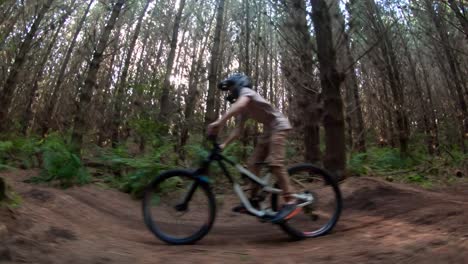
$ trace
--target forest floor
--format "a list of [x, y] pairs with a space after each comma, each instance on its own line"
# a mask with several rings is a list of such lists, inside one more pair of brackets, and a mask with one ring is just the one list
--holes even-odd
[[331, 234], [323, 237], [296, 242], [290, 241], [285, 233], [271, 224], [263, 224], [252, 217], [230, 213], [231, 204], [225, 204], [219, 212], [214, 226], [210, 233], [195, 245], [183, 246], [169, 246], [156, 239], [146, 228], [142, 220], [140, 202], [132, 199], [126, 194], [95, 185], [91, 185], [64, 190], [43, 186], [27, 184], [24, 180], [34, 175], [38, 171], [14, 171], [0, 173], [22, 197], [22, 206], [12, 211], [6, 210], [0, 211], [0, 263], [56, 263], [79, 264], [133, 263], [333, 263], [468, 263], [468, 189], [468, 185], [447, 189], [427, 190], [365, 177], [348, 179], [341, 185], [344, 196], [345, 207], [338, 225]]

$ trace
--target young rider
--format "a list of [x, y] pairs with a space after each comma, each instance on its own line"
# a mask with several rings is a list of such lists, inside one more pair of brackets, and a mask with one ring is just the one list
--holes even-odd
[[[252, 89], [250, 78], [243, 74], [237, 73], [230, 76], [218, 84], [218, 88], [229, 93], [226, 99], [230, 101], [232, 105], [222, 117], [208, 126], [207, 131], [209, 135], [216, 135], [225, 125], [228, 120], [232, 117], [237, 117], [237, 125], [220, 147], [223, 149], [235, 139], [242, 135], [243, 128], [246, 120], [251, 119], [263, 124], [263, 133], [260, 137], [252, 155], [249, 160], [248, 165], [248, 169], [257, 176], [261, 167], [257, 163], [267, 160], [272, 169], [272, 172], [277, 179], [280, 187], [283, 191], [282, 193], [285, 203], [271, 222], [279, 222], [289, 219], [301, 211], [300, 207], [297, 207], [297, 202], [295, 198], [290, 195], [294, 192], [290, 184], [288, 175], [284, 164], [286, 139], [288, 131], [292, 128], [287, 118], [260, 95]], [[255, 199], [255, 195], [258, 190], [254, 189], [252, 193], [251, 200], [252, 205], [255, 206], [259, 203]], [[248, 211], [241, 204], [233, 209], [238, 212], [243, 212]]]

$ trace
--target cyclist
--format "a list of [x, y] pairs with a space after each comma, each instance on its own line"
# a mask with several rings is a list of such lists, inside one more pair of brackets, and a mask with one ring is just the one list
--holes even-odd
[[[210, 135], [216, 135], [225, 125], [228, 120], [232, 117], [237, 117], [237, 123], [235, 128], [220, 146], [223, 149], [235, 139], [241, 136], [246, 120], [250, 118], [258, 122], [263, 124], [263, 133], [260, 137], [252, 155], [248, 162], [248, 169], [256, 175], [259, 175], [261, 166], [257, 163], [267, 160], [271, 166], [272, 172], [277, 179], [280, 187], [283, 191], [282, 195], [285, 202], [281, 209], [271, 221], [274, 222], [280, 222], [288, 219], [300, 212], [301, 208], [297, 206], [297, 200], [291, 196], [294, 190], [290, 184], [288, 175], [284, 164], [286, 139], [288, 131], [292, 128], [287, 118], [260, 95], [252, 89], [252, 84], [249, 77], [240, 73], [235, 73], [217, 85], [220, 90], [228, 92], [227, 100], [232, 104], [226, 113], [218, 120], [208, 125], [207, 132]], [[253, 187], [250, 200], [253, 206], [258, 207], [258, 201], [255, 197], [259, 189]], [[237, 212], [247, 212], [246, 208], [242, 204], [232, 209]]]

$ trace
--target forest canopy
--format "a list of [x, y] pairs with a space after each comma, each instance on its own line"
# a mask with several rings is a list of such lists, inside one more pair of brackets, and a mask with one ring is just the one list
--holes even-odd
[[[186, 161], [190, 146], [202, 143], [206, 125], [219, 117], [230, 106], [216, 86], [219, 81], [234, 72], [243, 72], [252, 78], [255, 90], [288, 116], [295, 129], [290, 136], [290, 155], [308, 162], [318, 163], [340, 176], [366, 152], [368, 160], [380, 149], [397, 150], [397, 156], [413, 162], [416, 156], [435, 157], [446, 155], [457, 161], [465, 159], [468, 148], [468, 27], [467, 2], [463, 0], [353, 0], [345, 1], [323, 0], [88, 0], [5, 0], [0, 2], [0, 133], [3, 146], [18, 138], [35, 138], [39, 141], [57, 132], [71, 146], [70, 151], [81, 158], [94, 146], [116, 149], [131, 142], [142, 155], [170, 144], [176, 154], [175, 163]], [[235, 154], [243, 158], [255, 143], [262, 127], [249, 123]], [[5, 164], [10, 154], [0, 154], [0, 159]]]

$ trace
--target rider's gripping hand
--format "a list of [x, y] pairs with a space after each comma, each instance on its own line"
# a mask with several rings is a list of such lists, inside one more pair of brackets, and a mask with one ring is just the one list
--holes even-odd
[[222, 122], [221, 124], [220, 120], [218, 120], [212, 123], [207, 126], [207, 134], [210, 135], [217, 135], [222, 127]]

